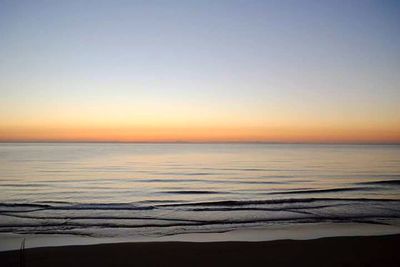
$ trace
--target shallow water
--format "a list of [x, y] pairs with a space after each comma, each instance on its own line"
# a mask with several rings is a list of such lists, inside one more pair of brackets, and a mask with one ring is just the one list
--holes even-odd
[[135, 235], [158, 236], [195, 232], [218, 232], [270, 225], [326, 222], [333, 223], [350, 223], [389, 224], [400, 218], [400, 145], [313, 145], [217, 144], [54, 144], [0, 144], [0, 232], [27, 234], [68, 234], [104, 237], [115, 237]]

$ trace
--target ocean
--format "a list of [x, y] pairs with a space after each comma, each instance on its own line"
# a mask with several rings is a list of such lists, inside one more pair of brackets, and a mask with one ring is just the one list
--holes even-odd
[[234, 230], [271, 227], [282, 225], [289, 227], [301, 224], [338, 224], [351, 223], [399, 226], [400, 212], [400, 145], [336, 145], [282, 144], [144, 144], [100, 143], [0, 143], [0, 233], [20, 236], [49, 235], [64, 235], [114, 238], [135, 236], [158, 237], [192, 233], [227, 233]]

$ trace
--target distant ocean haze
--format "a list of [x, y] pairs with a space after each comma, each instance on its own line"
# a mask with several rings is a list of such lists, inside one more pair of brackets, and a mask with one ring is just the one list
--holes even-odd
[[288, 224], [328, 222], [332, 223], [357, 222], [376, 224], [390, 224], [400, 218], [400, 145], [314, 145], [244, 144], [137, 144], [11, 143], [0, 144], [0, 231], [4, 233], [37, 234], [67, 234], [106, 237], [137, 235], [161, 236], [174, 234], [198, 232], [216, 232], [280, 224]]

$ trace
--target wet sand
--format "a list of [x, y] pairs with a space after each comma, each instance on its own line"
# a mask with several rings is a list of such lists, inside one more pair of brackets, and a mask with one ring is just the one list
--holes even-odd
[[[25, 250], [26, 266], [32, 267], [37, 266], [142, 266], [400, 266], [400, 235], [388, 235], [386, 236], [342, 237], [334, 237], [309, 240], [283, 240], [260, 242], [206, 242], [202, 243], [188, 242], [157, 242], [135, 243], [122, 243], [76, 246], [34, 248]], [[19, 251], [0, 252], [0, 260], [1, 266], [20, 266], [20, 256]]]

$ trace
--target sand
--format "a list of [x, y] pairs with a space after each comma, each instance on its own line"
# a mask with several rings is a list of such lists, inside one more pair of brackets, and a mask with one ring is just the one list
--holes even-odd
[[[158, 242], [124, 243], [38, 248], [27, 249], [25, 253], [26, 265], [30, 267], [39, 266], [56, 266], [60, 267], [65, 266], [400, 266], [400, 235], [389, 235], [385, 236], [343, 237], [333, 237], [310, 240], [284, 240], [260, 242], [210, 242], [206, 243], [184, 242]], [[0, 252], [0, 266], [20, 266], [18, 251]]]

